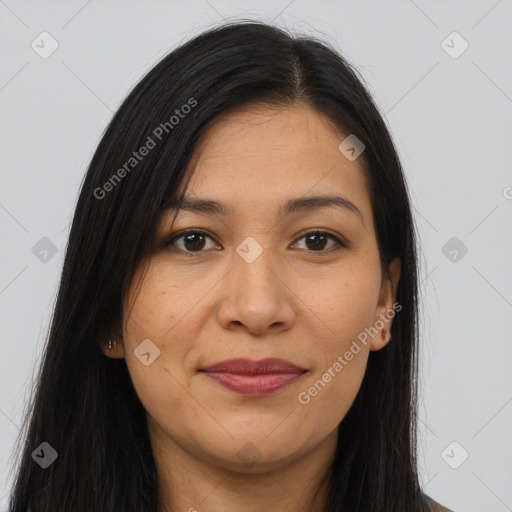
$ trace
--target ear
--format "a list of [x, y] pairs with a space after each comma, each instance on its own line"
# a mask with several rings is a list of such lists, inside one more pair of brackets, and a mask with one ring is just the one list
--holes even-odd
[[[395, 310], [393, 306], [395, 302], [396, 292], [400, 278], [401, 262], [400, 258], [396, 257], [391, 262], [388, 269], [389, 276], [385, 274], [382, 280], [376, 314], [373, 325], [378, 332], [373, 337], [370, 343], [370, 350], [374, 351], [379, 350], [386, 346], [389, 341], [390, 332]], [[382, 332], [385, 328], [385, 333]]]

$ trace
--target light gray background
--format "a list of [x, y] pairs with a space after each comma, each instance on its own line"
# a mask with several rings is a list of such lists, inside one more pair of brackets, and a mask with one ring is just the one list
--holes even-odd
[[[223, 19], [255, 18], [321, 37], [332, 43], [361, 71], [386, 119], [397, 144], [410, 187], [421, 239], [422, 337], [420, 432], [421, 479], [428, 494], [455, 511], [512, 511], [512, 375], [512, 271], [512, 121], [512, 0], [430, 2], [417, 0], [385, 1], [280, 1], [188, 0], [183, 2], [143, 1], [0, 1], [1, 68], [0, 72], [1, 142], [0, 224], [1, 228], [0, 312], [2, 319], [2, 348], [0, 386], [0, 468], [12, 463], [11, 456], [34, 366], [38, 363], [47, 332], [67, 242], [68, 228], [83, 175], [106, 125], [124, 97], [145, 72], [176, 45]], [[43, 30], [49, 32], [60, 46], [48, 59], [42, 59], [30, 46]], [[450, 57], [441, 44], [455, 30], [469, 43], [469, 48], [457, 58]], [[56, 245], [58, 252], [44, 264], [32, 253], [33, 246], [44, 236]], [[454, 235], [468, 247], [468, 252], [454, 263], [441, 250]], [[4, 510], [10, 483], [6, 471], [0, 484], [0, 510]], [[465, 449], [470, 457], [455, 470], [449, 465], [460, 461]], [[452, 52], [461, 48], [459, 40], [447, 39]], [[455, 440], [456, 446], [443, 452]]]

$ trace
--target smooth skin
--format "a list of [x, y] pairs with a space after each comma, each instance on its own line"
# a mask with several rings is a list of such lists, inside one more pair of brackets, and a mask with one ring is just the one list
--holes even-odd
[[[283, 107], [255, 105], [221, 116], [200, 139], [190, 166], [196, 165], [186, 196], [219, 201], [232, 209], [231, 215], [211, 214], [181, 210], [174, 223], [172, 210], [161, 217], [154, 252], [139, 267], [125, 301], [123, 321], [113, 350], [104, 350], [109, 357], [124, 358], [137, 393], [147, 412], [149, 433], [159, 477], [161, 512], [193, 511], [216, 512], [281, 510], [290, 512], [301, 511], [330, 466], [335, 450], [338, 426], [352, 404], [362, 382], [370, 350], [381, 350], [389, 339], [379, 331], [333, 378], [305, 405], [298, 400], [299, 393], [309, 389], [346, 352], [364, 329], [375, 325], [387, 311], [392, 311], [400, 272], [400, 259], [392, 260], [389, 281], [381, 270], [370, 200], [361, 166], [362, 158], [351, 161], [337, 148], [345, 136], [329, 120], [302, 103]], [[269, 357], [282, 358], [308, 370], [298, 381], [267, 397], [246, 397], [221, 387], [199, 369], [236, 356], [257, 360]], [[314, 195], [339, 195], [355, 204], [361, 216], [345, 208], [330, 206], [278, 216], [276, 211], [289, 200]], [[160, 355], [146, 367], [133, 352], [147, 338], [160, 349]], [[250, 264], [235, 250], [248, 237], [253, 237], [263, 252]], [[207, 230], [207, 237], [196, 236], [187, 244], [185, 236], [166, 247], [162, 243], [178, 230]], [[322, 511], [326, 496], [326, 487], [319, 488], [313, 511]], [[345, 247], [321, 235], [325, 231], [349, 245]], [[237, 453], [241, 450], [257, 461], [251, 465]], [[389, 331], [392, 320], [384, 318], [384, 327]]]

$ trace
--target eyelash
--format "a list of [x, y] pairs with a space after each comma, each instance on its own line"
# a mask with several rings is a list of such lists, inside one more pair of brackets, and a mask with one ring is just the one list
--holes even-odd
[[[321, 254], [324, 253], [328, 253], [341, 248], [348, 248], [349, 244], [341, 240], [329, 232], [318, 230], [312, 230], [305, 233], [294, 242], [295, 243], [311, 234], [324, 235], [333, 240], [334, 240], [339, 247], [318, 251], [310, 251], [308, 252]], [[179, 232], [172, 235], [162, 242], [162, 247], [170, 247], [175, 241], [180, 239], [189, 234], [199, 234], [204, 235], [215, 242], [211, 236], [205, 231], [201, 229], [191, 229]], [[187, 255], [192, 256], [198, 255], [205, 252], [204, 250], [194, 251], [187, 251], [174, 247], [175, 251], [173, 252], [181, 252]]]

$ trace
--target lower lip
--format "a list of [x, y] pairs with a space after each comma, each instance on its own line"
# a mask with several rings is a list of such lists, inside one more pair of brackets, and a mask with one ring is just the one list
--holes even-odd
[[224, 372], [206, 372], [207, 375], [220, 385], [230, 390], [246, 396], [258, 397], [273, 394], [301, 378], [304, 373], [258, 374], [259, 375], [236, 374]]

